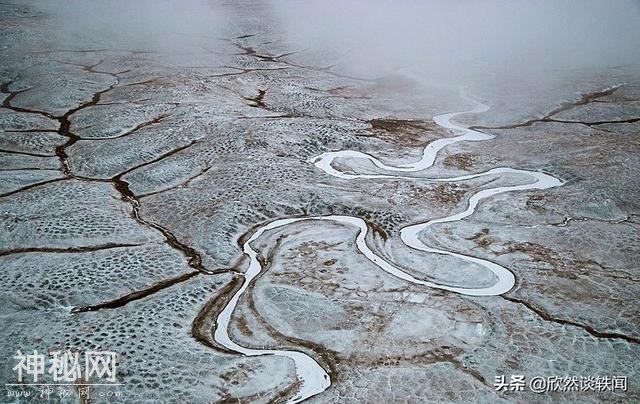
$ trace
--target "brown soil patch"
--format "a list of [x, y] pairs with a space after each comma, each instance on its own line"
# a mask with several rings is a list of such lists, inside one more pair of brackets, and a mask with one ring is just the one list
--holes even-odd
[[470, 153], [460, 153], [458, 154], [450, 155], [444, 158], [443, 165], [448, 168], [455, 168], [466, 171], [471, 171], [471, 170], [477, 159], [477, 156]]
[[419, 120], [405, 120], [386, 118], [388, 119], [375, 119], [368, 121], [373, 132], [372, 136], [392, 144], [407, 147], [423, 147], [432, 140], [445, 136], [444, 134], [436, 132], [440, 129], [434, 122]]

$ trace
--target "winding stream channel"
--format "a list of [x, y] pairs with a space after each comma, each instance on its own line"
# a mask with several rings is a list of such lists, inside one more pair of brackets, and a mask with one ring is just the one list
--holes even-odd
[[[263, 269], [251, 244], [267, 231], [303, 221], [333, 221], [357, 227], [356, 248], [368, 259], [382, 270], [396, 277], [415, 284], [472, 296], [496, 296], [507, 292], [515, 285], [515, 277], [508, 269], [490, 261], [445, 250], [429, 247], [419, 239], [419, 234], [433, 224], [459, 221], [473, 214], [481, 200], [506, 192], [539, 189], [545, 189], [562, 185], [562, 181], [543, 172], [500, 167], [480, 173], [448, 178], [425, 178], [435, 182], [457, 182], [487, 176], [506, 174], [515, 174], [528, 176], [532, 180], [529, 184], [498, 187], [479, 191], [470, 197], [467, 208], [463, 211], [449, 216], [407, 226], [401, 229], [400, 236], [403, 243], [408, 247], [429, 253], [448, 255], [483, 267], [495, 274], [496, 282], [489, 287], [471, 288], [455, 287], [417, 279], [378, 255], [367, 246], [366, 239], [368, 228], [366, 222], [360, 217], [335, 215], [279, 219], [270, 222], [259, 228], [243, 245], [243, 251], [250, 259], [249, 267], [244, 275], [245, 279], [243, 285], [231, 298], [218, 317], [214, 334], [215, 341], [224, 347], [247, 356], [272, 355], [288, 357], [294, 361], [300, 385], [296, 395], [289, 399], [289, 403], [297, 403], [322, 392], [330, 386], [331, 382], [328, 374], [314, 359], [302, 352], [291, 350], [271, 350], [246, 348], [237, 344], [231, 340], [228, 329], [232, 314], [240, 298], [251, 282]], [[310, 160], [317, 168], [332, 176], [344, 179], [416, 179], [401, 174], [423, 170], [432, 166], [440, 150], [451, 144], [463, 141], [478, 141], [492, 139], [494, 136], [454, 124], [451, 120], [461, 114], [486, 112], [490, 107], [477, 101], [469, 100], [475, 105], [472, 109], [463, 111], [438, 115], [432, 118], [437, 125], [460, 134], [454, 137], [436, 140], [426, 146], [419, 161], [393, 166], [385, 164], [369, 154], [351, 150], [324, 153]], [[368, 160], [388, 174], [354, 174], [342, 172], [333, 167], [332, 163], [336, 158], [363, 159]]]

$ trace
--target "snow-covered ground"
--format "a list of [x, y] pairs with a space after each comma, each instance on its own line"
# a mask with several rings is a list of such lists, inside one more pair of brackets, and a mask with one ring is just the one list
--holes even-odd
[[[282, 25], [283, 14], [294, 21], [300, 10], [282, 11], [281, 4], [241, 1], [201, 9], [173, 8], [145, 13], [150, 2], [133, 3], [127, 18], [112, 10], [75, 2], [58, 7], [48, 2], [0, 4], [0, 268], [0, 345], [2, 397], [10, 401], [43, 401], [43, 386], [17, 385], [16, 352], [108, 351], [117, 353], [117, 384], [99, 385], [101, 379], [71, 380], [72, 395], [49, 394], [52, 401], [76, 402], [86, 383], [93, 402], [263, 402], [309, 400], [319, 402], [551, 402], [640, 401], [640, 320], [637, 314], [640, 244], [640, 66], [581, 68], [535, 66], [537, 73], [491, 69], [480, 63], [478, 74], [451, 74], [434, 84], [435, 71], [386, 63], [367, 71], [343, 55], [336, 59], [338, 27], [325, 44], [291, 38], [304, 24]], [[531, 388], [496, 389], [496, 378], [523, 375], [528, 383], [536, 377], [626, 377], [627, 388], [533, 392]], [[46, 370], [39, 383], [53, 383]], [[305, 36], [318, 24], [311, 21]]]

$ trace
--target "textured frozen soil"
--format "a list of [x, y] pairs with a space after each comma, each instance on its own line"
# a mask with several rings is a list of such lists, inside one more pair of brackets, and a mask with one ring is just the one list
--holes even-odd
[[[471, 195], [481, 190], [523, 183], [526, 179], [511, 174], [451, 183], [434, 183], [426, 178], [459, 176], [505, 166], [547, 172], [564, 181], [561, 187], [501, 194], [482, 201], [473, 215], [461, 221], [435, 225], [419, 235], [427, 245], [496, 262], [516, 274], [516, 287], [502, 296], [472, 297], [413, 285], [380, 270], [356, 251], [356, 228], [332, 222], [306, 221], [269, 231], [252, 244], [266, 269], [243, 293], [230, 321], [229, 336], [244, 348], [300, 350], [315, 359], [332, 378], [329, 389], [310, 399], [315, 402], [465, 402], [640, 401], [640, 318], [637, 313], [640, 246], [640, 73], [637, 67], [559, 75], [553, 84], [532, 89], [508, 77], [470, 90], [492, 108], [487, 113], [463, 115], [458, 121], [496, 136], [489, 141], [456, 143], [440, 151], [433, 167], [401, 179], [354, 181], [334, 178], [317, 169], [308, 159], [328, 151], [357, 150], [394, 165], [419, 159], [426, 143], [455, 135], [434, 124], [433, 115], [470, 108], [456, 90], [430, 89], [401, 76], [370, 81], [346, 76], [286, 45], [272, 21], [250, 2], [227, 6], [235, 27], [220, 38], [193, 37], [182, 52], [70, 37], [61, 45], [54, 33], [58, 21], [35, 5], [0, 4], [0, 266], [2, 273], [0, 300], [0, 381], [15, 383], [13, 356], [17, 350], [108, 349], [118, 352], [118, 382], [127, 402], [287, 401], [299, 387], [293, 362], [279, 356], [246, 357], [225, 349], [212, 338], [217, 316], [243, 280], [247, 264], [239, 245], [260, 225], [283, 216], [351, 215], [367, 220], [373, 230], [367, 240], [371, 248], [415, 277], [452, 286], [485, 287], [496, 281], [489, 271], [458, 259], [410, 250], [398, 239], [400, 227], [464, 211]], [[533, 376], [628, 376], [628, 392], [495, 392], [494, 376], [514, 374]], [[361, 159], [341, 159], [334, 165], [346, 173], [379, 173], [380, 169]], [[94, 402], [107, 401], [95, 387]]]

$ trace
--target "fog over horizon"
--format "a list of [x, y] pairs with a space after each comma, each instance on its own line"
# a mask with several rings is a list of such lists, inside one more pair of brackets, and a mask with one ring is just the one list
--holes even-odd
[[393, 2], [389, 0], [340, 2], [312, 0], [295, 2], [282, 0], [269, 0], [287, 31], [288, 40], [297, 47], [307, 49], [311, 53], [320, 52], [333, 55], [337, 64], [354, 74], [373, 76], [398, 72], [410, 68], [427, 76], [453, 79], [473, 75], [480, 71], [500, 74], [519, 69], [533, 72], [539, 70], [597, 68], [640, 64], [640, 2], [629, 0], [610, 1], [594, 0], [571, 0], [561, 1], [541, 0], [528, 2], [465, 0], [454, 2], [442, 0]]
[[[177, 54], [193, 45], [195, 38], [213, 48], [219, 45], [214, 38], [231, 36], [236, 33], [233, 8], [237, 7], [254, 8], [257, 21], [274, 21], [281, 29], [286, 49], [299, 52], [292, 59], [305, 58], [317, 64], [333, 65], [336, 70], [363, 77], [374, 78], [397, 74], [422, 77], [428, 82], [471, 82], [507, 74], [518, 76], [543, 76], [549, 72], [631, 65], [640, 65], [640, 0], [566, 0], [562, 1], [544, 0], [517, 2], [502, 0], [421, 1], [411, 0], [395, 2], [389, 0], [319, 1], [268, 0], [254, 4], [200, 0], [190, 0], [178, 3], [165, 0], [101, 0], [89, 2], [66, 0], [44, 2], [49, 10], [72, 23], [61, 26], [62, 35], [84, 35], [102, 40], [113, 38], [133, 46], [160, 48]], [[258, 27], [255, 43], [262, 41]]]

